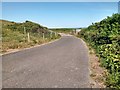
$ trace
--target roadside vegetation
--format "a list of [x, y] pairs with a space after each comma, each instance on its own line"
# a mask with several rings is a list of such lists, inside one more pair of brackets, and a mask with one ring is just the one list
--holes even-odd
[[29, 47], [40, 44], [45, 43], [58, 38], [60, 37], [60, 35], [56, 33], [49, 30], [48, 29], [47, 27], [44, 27], [36, 23], [30, 21], [26, 21], [22, 23], [20, 23], [12, 22], [4, 20], [0, 20], [0, 22], [2, 25], [1, 24], [2, 28], [2, 45], [1, 49], [2, 51], [0, 52], [4, 53], [10, 50], [19, 49]]
[[120, 89], [120, 14], [114, 14], [110, 17], [108, 17], [101, 21], [96, 23], [94, 23], [88, 27], [87, 28], [83, 28], [80, 32], [78, 36], [79, 37], [83, 38], [89, 45], [90, 46], [93, 48], [96, 54], [99, 58], [101, 65], [102, 66], [106, 68], [106, 70], [107, 70], [105, 83], [107, 87]]

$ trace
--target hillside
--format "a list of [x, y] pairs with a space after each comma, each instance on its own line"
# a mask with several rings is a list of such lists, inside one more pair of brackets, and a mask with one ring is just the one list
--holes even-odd
[[106, 84], [108, 87], [115, 88], [119, 88], [120, 90], [120, 14], [114, 14], [110, 17], [108, 17], [101, 21], [96, 23], [94, 23], [87, 28], [82, 29], [80, 33], [81, 34], [77, 36], [84, 38], [83, 39], [93, 48], [94, 48], [95, 51], [100, 60], [102, 66], [104, 66], [107, 70], [108, 72], [106, 78]]
[[36, 33], [39, 32], [46, 31], [47, 29], [47, 27], [44, 27], [36, 23], [30, 21], [26, 21], [22, 23], [18, 23], [5, 20], [0, 20], [1, 23], [2, 21], [2, 26], [3, 30], [6, 29], [10, 29], [14, 31], [15, 30], [22, 32], [24, 32], [24, 28], [26, 28], [27, 31]]
[[22, 23], [18, 23], [5, 20], [0, 20], [0, 21], [2, 25], [2, 52], [6, 52], [13, 49], [17, 49], [24, 48], [36, 45], [37, 44], [41, 44], [57, 38], [60, 36], [57, 35], [56, 37], [54, 31], [52, 34], [47, 28], [47, 27], [42, 26], [36, 23], [30, 21], [26, 21]]

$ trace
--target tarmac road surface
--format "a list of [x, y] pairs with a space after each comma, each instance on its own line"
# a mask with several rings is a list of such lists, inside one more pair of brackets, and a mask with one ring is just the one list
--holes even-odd
[[25, 50], [5, 55], [2, 56], [2, 84], [3, 88], [85, 88], [90, 87], [89, 82], [89, 67], [88, 60], [89, 62], [88, 54], [88, 50], [84, 42], [80, 39], [73, 37], [75, 36], [63, 35], [60, 40], [55, 41], [55, 42], [40, 46]]

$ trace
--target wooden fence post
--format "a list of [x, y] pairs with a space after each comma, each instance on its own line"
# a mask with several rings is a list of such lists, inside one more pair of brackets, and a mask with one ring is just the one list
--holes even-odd
[[28, 42], [30, 42], [30, 36], [29, 31], [27, 35], [28, 37]]
[[26, 34], [26, 30], [24, 26], [24, 34]]
[[50, 40], [52, 37], [52, 32], [50, 32]]
[[45, 38], [45, 36], [43, 32], [43, 41]]

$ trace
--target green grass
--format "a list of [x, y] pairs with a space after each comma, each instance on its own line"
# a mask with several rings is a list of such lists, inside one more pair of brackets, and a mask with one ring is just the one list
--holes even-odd
[[[28, 22], [28, 21], [24, 23], [18, 23], [2, 20], [1, 19], [2, 25], [2, 44], [1, 51], [2, 49], [1, 53], [4, 53], [11, 49], [18, 49], [25, 48], [40, 44], [48, 42], [52, 40], [60, 38], [60, 35], [56, 34], [56, 36], [54, 32], [51, 33], [46, 27], [41, 26], [38, 24], [32, 22]], [[28, 43], [28, 37], [27, 33], [29, 33], [30, 37], [30, 41]], [[26, 28], [26, 32], [24, 34], [24, 27], [23, 29], [24, 24]], [[44, 34], [44, 39], [43, 36], [43, 32]]]

